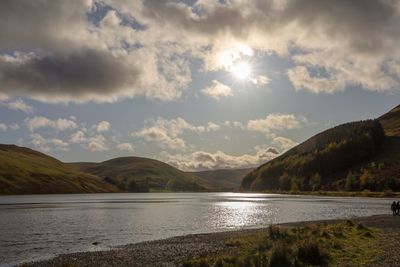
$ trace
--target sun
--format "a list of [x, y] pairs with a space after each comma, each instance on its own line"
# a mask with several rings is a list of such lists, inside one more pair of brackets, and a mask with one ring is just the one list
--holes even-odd
[[251, 73], [251, 67], [249, 63], [245, 62], [237, 62], [239, 63], [234, 63], [231, 68], [231, 73], [237, 78], [241, 80], [244, 80], [250, 77]]

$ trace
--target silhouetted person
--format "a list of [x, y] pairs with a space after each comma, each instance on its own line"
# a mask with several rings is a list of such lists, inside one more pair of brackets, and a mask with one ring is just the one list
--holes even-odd
[[400, 211], [400, 201], [397, 201], [396, 206], [396, 215], [399, 215]]
[[396, 215], [397, 211], [397, 205], [395, 201], [393, 201], [392, 205], [391, 203], [391, 208], [393, 215]]

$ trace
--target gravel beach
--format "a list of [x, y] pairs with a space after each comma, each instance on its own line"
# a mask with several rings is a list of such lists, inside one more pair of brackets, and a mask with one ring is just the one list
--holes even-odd
[[[176, 237], [172, 238], [122, 246], [108, 251], [85, 252], [61, 255], [55, 258], [48, 260], [39, 262], [27, 263], [20, 266], [26, 267], [49, 266], [152, 266], [179, 266], [185, 261], [196, 256], [210, 253], [217, 254], [224, 252], [229, 252], [230, 248], [224, 241], [228, 238], [235, 237], [246, 234], [257, 234], [267, 230], [263, 228], [204, 234], [199, 234]], [[372, 216], [353, 219], [353, 221], [361, 223], [369, 227], [374, 227], [379, 228], [390, 233], [390, 239], [380, 245], [384, 248], [384, 253], [377, 258], [370, 266], [400, 266], [400, 216], [383, 215]], [[311, 223], [322, 223], [320, 222], [333, 223], [339, 222], [342, 220], [330, 220], [328, 221], [304, 222], [281, 224], [281, 226], [293, 227], [298, 226], [304, 226]]]

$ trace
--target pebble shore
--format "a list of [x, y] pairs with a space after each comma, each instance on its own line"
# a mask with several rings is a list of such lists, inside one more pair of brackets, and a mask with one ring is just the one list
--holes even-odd
[[[44, 261], [28, 263], [20, 265], [26, 267], [81, 266], [102, 266], [106, 267], [113, 266], [155, 266], [172, 267], [179, 266], [188, 259], [192, 258], [196, 256], [210, 253], [217, 254], [231, 249], [225, 245], [225, 239], [246, 234], [256, 234], [265, 231], [266, 228], [204, 234], [199, 234], [176, 237], [165, 239], [128, 245], [105, 251], [85, 252], [61, 255], [55, 258]], [[368, 227], [373, 227], [380, 228], [391, 233], [392, 239], [383, 244], [385, 253], [380, 255], [377, 259], [371, 266], [375, 267], [386, 266], [400, 266], [400, 216], [384, 215], [373, 216], [354, 219], [354, 221], [362, 223]], [[304, 226], [308, 224], [317, 222], [300, 222], [296, 223], [280, 224], [283, 226]], [[330, 220], [328, 221], [317, 221], [320, 222], [335, 223], [341, 220]]]

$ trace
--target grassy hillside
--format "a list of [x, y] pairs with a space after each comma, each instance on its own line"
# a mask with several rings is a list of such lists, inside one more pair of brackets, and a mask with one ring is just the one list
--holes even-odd
[[91, 175], [82, 173], [51, 157], [39, 152], [26, 148], [13, 145], [0, 145], [0, 194], [23, 194], [54, 193], [81, 193], [104, 192], [113, 192], [117, 191], [116, 187], [105, 182], [101, 178]]
[[175, 168], [165, 163], [152, 159], [136, 157], [122, 157], [99, 163], [70, 163], [70, 166], [87, 173], [102, 177], [108, 182], [115, 185], [122, 191], [137, 192], [160, 191], [206, 191], [210, 185], [206, 181], [191, 174], [186, 173]]
[[214, 190], [219, 191], [234, 191], [239, 189], [243, 176], [250, 172], [253, 169], [221, 169], [217, 170], [213, 170], [194, 172], [189, 173], [204, 179], [211, 185]]
[[241, 189], [246, 190], [308, 191], [329, 190], [357, 191], [366, 190], [376, 191], [391, 190], [396, 191], [400, 190], [400, 106], [392, 110], [378, 119], [344, 124], [333, 128], [316, 135], [277, 158], [257, 168], [243, 178]]

